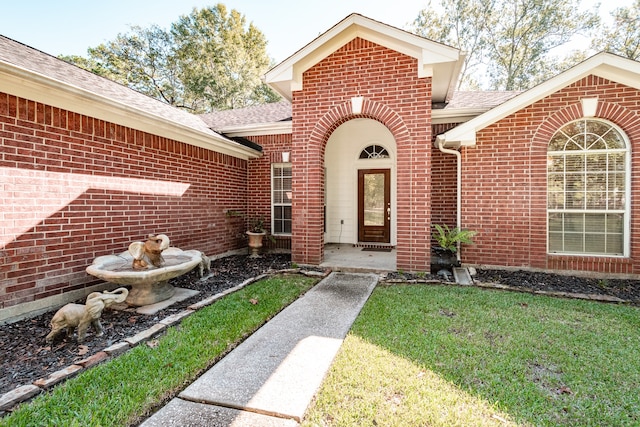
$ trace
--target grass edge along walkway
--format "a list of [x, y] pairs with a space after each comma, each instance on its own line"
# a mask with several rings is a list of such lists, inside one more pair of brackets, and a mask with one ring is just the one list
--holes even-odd
[[122, 355], [84, 372], [47, 392], [20, 406], [12, 413], [0, 419], [0, 426], [125, 426], [140, 422], [185, 387], [257, 329], [315, 285], [320, 279], [294, 275], [272, 276], [254, 283], [192, 314], [158, 338], [136, 347]]
[[381, 426], [390, 427], [433, 426], [640, 426], [640, 351], [640, 308], [636, 307], [455, 286], [398, 285], [377, 287], [354, 323], [321, 388], [302, 423], [302, 427], [329, 426]]

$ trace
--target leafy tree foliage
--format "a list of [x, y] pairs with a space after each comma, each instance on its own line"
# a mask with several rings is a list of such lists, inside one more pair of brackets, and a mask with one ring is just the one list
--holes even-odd
[[623, 7], [615, 9], [611, 14], [613, 18], [613, 22], [611, 26], [604, 26], [600, 36], [596, 37], [593, 42], [594, 49], [601, 51], [607, 51], [635, 60], [640, 60], [640, 0], [636, 0], [631, 7]]
[[459, 76], [459, 84], [469, 89], [476, 89], [480, 87], [480, 82], [475, 78], [482, 67], [483, 60], [488, 48], [487, 38], [488, 26], [492, 18], [492, 12], [496, 0], [441, 0], [442, 11], [436, 11], [429, 0], [428, 7], [420, 12], [413, 24], [413, 31], [426, 38], [459, 48], [467, 54]]
[[255, 104], [278, 101], [279, 96], [260, 81], [260, 77], [269, 67], [270, 61], [266, 53], [266, 41], [263, 34], [252, 24], [247, 25], [245, 17], [235, 10], [228, 11], [222, 3], [199, 10], [194, 8], [190, 15], [182, 16], [167, 31], [155, 25], [148, 28], [133, 26], [128, 34], [120, 34], [113, 40], [88, 50], [88, 58], [76, 57], [61, 57], [72, 63], [170, 104], [197, 113], [234, 108], [239, 108]]
[[273, 101], [271, 97], [264, 97], [263, 91], [257, 89], [262, 85], [260, 75], [269, 68], [269, 60], [266, 54], [266, 40], [259, 30], [251, 24], [243, 31], [246, 26], [245, 17], [235, 10], [227, 15], [225, 7], [219, 4], [216, 8], [196, 10], [189, 16], [182, 16], [172, 27], [171, 31], [175, 45], [176, 57], [181, 66], [181, 75], [184, 83], [197, 98], [218, 109], [238, 108], [253, 104]]
[[[600, 23], [596, 13], [578, 10], [579, 0], [440, 0], [440, 12], [434, 8], [430, 0], [426, 9], [422, 11], [414, 23], [414, 30], [426, 36], [461, 49], [467, 52], [464, 71], [468, 72], [461, 78], [459, 87], [469, 88], [477, 85], [477, 81], [472, 80], [472, 76], [477, 74], [474, 70], [484, 67], [488, 73], [490, 88], [498, 90], [521, 90], [526, 89], [549, 77], [549, 73], [557, 69], [550, 57], [550, 51], [568, 42], [575, 34], [588, 33]], [[435, 26], [436, 31], [429, 30], [427, 26]]]
[[75, 55], [59, 55], [58, 58], [67, 62], [74, 64], [79, 67], [92, 72], [99, 75], [104, 76], [108, 73], [107, 72], [102, 65], [102, 64], [92, 59], [79, 56]]
[[193, 110], [197, 110], [187, 98], [186, 90], [180, 79], [180, 72], [174, 57], [171, 35], [158, 26], [154, 25], [148, 28], [133, 26], [129, 34], [119, 34], [116, 39], [96, 47], [88, 49], [89, 61], [98, 64], [98, 74], [136, 90], [175, 106]]
[[574, 35], [594, 28], [599, 22], [597, 14], [579, 11], [577, 2], [570, 0], [521, 0], [512, 2], [506, 0], [501, 8], [501, 14], [496, 21], [496, 25], [491, 27], [489, 33], [492, 41], [489, 53], [490, 64], [489, 71], [493, 86], [511, 90], [527, 89], [538, 82], [547, 78], [542, 71], [548, 66], [548, 54], [551, 50], [568, 42]]

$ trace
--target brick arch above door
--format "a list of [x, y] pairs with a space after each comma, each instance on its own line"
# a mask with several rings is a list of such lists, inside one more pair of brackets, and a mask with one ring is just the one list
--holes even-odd
[[425, 111], [417, 110], [412, 113], [401, 114], [386, 104], [365, 98], [360, 114], [353, 114], [350, 99], [334, 106], [319, 117], [307, 135], [297, 134], [295, 123], [293, 147], [294, 171], [305, 171], [293, 179], [294, 194], [305, 194], [300, 198], [294, 198], [293, 207], [292, 257], [295, 262], [313, 264], [320, 263], [323, 258], [323, 211], [324, 151], [330, 136], [343, 123], [356, 118], [365, 118], [377, 121], [387, 127], [395, 139], [397, 152], [397, 169], [403, 172], [398, 174], [395, 184], [398, 193], [403, 195], [397, 202], [397, 266], [408, 271], [428, 271], [430, 267], [430, 185], [429, 176], [431, 145], [425, 142], [431, 139], [431, 127], [425, 125], [429, 110], [428, 105]]
[[406, 146], [410, 144], [409, 133], [408, 129], [401, 117], [397, 112], [386, 105], [378, 102], [365, 99], [363, 103], [361, 114], [352, 114], [350, 100], [340, 104], [328, 110], [316, 124], [310, 134], [308, 141], [308, 145], [313, 146], [322, 147], [322, 151], [333, 131], [346, 122], [355, 118], [367, 118], [378, 121], [387, 127], [395, 138], [397, 147]]

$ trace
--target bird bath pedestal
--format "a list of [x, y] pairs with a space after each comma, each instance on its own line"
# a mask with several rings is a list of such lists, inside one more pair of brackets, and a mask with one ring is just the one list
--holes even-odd
[[132, 287], [125, 302], [133, 306], [142, 306], [152, 304], [169, 299], [174, 295], [175, 289], [169, 282], [169, 280], [182, 275], [190, 271], [202, 262], [202, 253], [196, 250], [183, 251], [178, 248], [169, 247], [161, 253], [165, 263], [159, 268], [152, 265], [145, 269], [133, 269], [132, 265], [134, 258], [128, 251], [118, 255], [109, 255], [96, 258], [92, 264], [86, 269], [87, 273], [108, 282]]

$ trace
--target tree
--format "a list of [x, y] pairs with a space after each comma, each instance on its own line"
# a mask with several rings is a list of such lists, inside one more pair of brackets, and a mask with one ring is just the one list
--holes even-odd
[[417, 34], [429, 39], [459, 48], [467, 54], [459, 76], [458, 88], [479, 88], [480, 82], [474, 77], [482, 66], [482, 60], [487, 49], [486, 27], [490, 20], [495, 0], [444, 0], [440, 2], [443, 9], [441, 13], [437, 13], [429, 0], [426, 9], [421, 10], [413, 25], [413, 31]]
[[585, 60], [590, 56], [588, 51], [584, 50], [574, 50], [567, 53], [561, 58], [551, 57], [541, 60], [537, 67], [537, 74], [531, 76], [529, 87], [533, 87], [566, 70]]
[[625, 7], [617, 8], [610, 13], [613, 18], [613, 24], [610, 26], [604, 26], [599, 37], [596, 37], [593, 41], [592, 47], [599, 51], [606, 51], [620, 55], [633, 60], [640, 60], [640, 0], [636, 0], [631, 7]]
[[154, 25], [148, 28], [133, 26], [129, 34], [119, 34], [115, 40], [88, 49], [89, 57], [89, 62], [99, 64], [98, 74], [174, 106], [197, 111], [193, 101], [186, 98], [185, 88], [181, 81], [178, 67], [175, 61], [173, 50], [173, 42], [169, 33]]
[[266, 53], [266, 42], [262, 33], [252, 24], [246, 25], [245, 17], [235, 10], [228, 13], [223, 3], [199, 10], [194, 8], [190, 15], [182, 16], [167, 31], [155, 25], [148, 28], [133, 26], [128, 34], [119, 34], [115, 40], [88, 49], [88, 59], [80, 57], [61, 57], [72, 63], [174, 106], [196, 113], [202, 113], [217, 110], [243, 107], [255, 104], [278, 101], [279, 96], [260, 81], [260, 77], [269, 67], [270, 61]]
[[83, 57], [75, 55], [59, 55], [58, 59], [64, 60], [64, 61], [75, 65], [86, 70], [90, 71], [95, 74], [103, 76], [106, 76], [107, 72], [103, 67], [102, 64], [93, 59]]
[[489, 73], [493, 87], [508, 90], [521, 90], [530, 88], [532, 81], [541, 76], [548, 60], [548, 55], [551, 50], [568, 42], [574, 35], [591, 30], [600, 23], [596, 13], [579, 11], [578, 2], [571, 0], [529, 0], [509, 1], [502, 1], [499, 15], [495, 16], [495, 24], [489, 27], [489, 36], [491, 40], [489, 51]]
[[176, 58], [181, 68], [181, 78], [192, 96], [217, 109], [241, 108], [253, 104], [271, 102], [278, 99], [275, 94], [262, 88], [261, 76], [268, 68], [270, 64], [266, 52], [266, 40], [260, 31], [251, 23], [245, 31], [246, 19], [234, 9], [228, 14], [224, 5], [218, 3], [216, 7], [193, 11], [191, 15], [181, 17], [172, 27], [171, 32], [175, 45]]
[[[414, 24], [416, 29], [440, 42], [446, 43], [467, 51], [463, 76], [459, 87], [474, 87], [474, 82], [470, 77], [470, 70], [486, 69], [490, 88], [498, 90], [523, 90], [548, 77], [548, 72], [558, 69], [553, 65], [557, 60], [549, 58], [551, 50], [568, 42], [574, 35], [589, 31], [599, 24], [596, 12], [580, 12], [578, 6], [580, 0], [441, 0], [442, 14], [435, 11], [429, 2], [430, 10], [422, 11]], [[435, 26], [435, 31], [428, 30], [427, 26]]]

